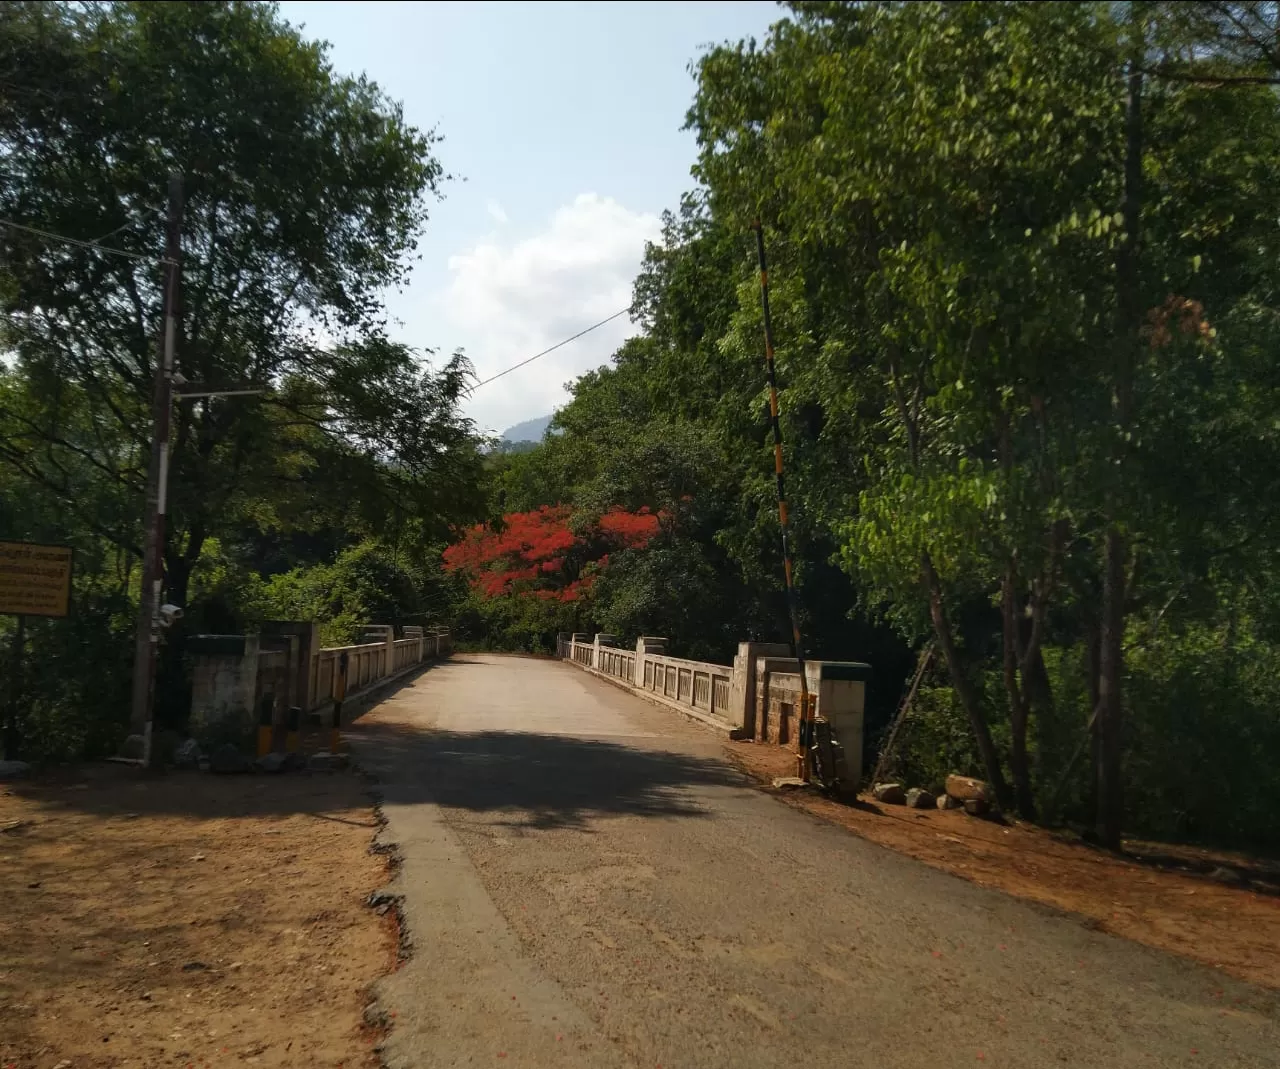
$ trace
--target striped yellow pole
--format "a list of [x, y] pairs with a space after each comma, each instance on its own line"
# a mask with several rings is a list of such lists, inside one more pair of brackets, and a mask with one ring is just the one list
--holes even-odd
[[807, 783], [811, 779], [809, 755], [814, 708], [807, 684], [806, 664], [799, 623], [798, 603], [794, 585], [790, 544], [789, 519], [783, 470], [782, 435], [780, 423], [775, 355], [769, 298], [768, 272], [762, 224], [757, 220], [753, 225], [758, 255], [767, 377], [770, 394], [770, 409], [774, 447], [775, 480], [781, 535], [785, 583], [792, 633], [793, 652], [798, 663], [801, 694], [799, 737], [798, 774]]

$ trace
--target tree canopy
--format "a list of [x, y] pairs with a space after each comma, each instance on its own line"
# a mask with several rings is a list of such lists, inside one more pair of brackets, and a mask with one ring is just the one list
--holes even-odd
[[[63, 4], [8, 2], [0, 9], [0, 191], [0, 344], [9, 362], [0, 376], [0, 453], [6, 493], [40, 503], [5, 514], [5, 537], [54, 537], [115, 559], [113, 614], [134, 591], [151, 431], [151, 397], [160, 322], [165, 193], [170, 172], [183, 178], [181, 285], [175, 370], [193, 385], [260, 385], [264, 396], [179, 399], [173, 411], [164, 597], [188, 609], [190, 628], [205, 622], [200, 604], [189, 605], [191, 577], [211, 559], [230, 563], [239, 583], [309, 565], [328, 565], [360, 543], [436, 554], [452, 527], [481, 510], [479, 438], [458, 407], [471, 378], [466, 359], [414, 352], [387, 337], [383, 296], [406, 279], [430, 203], [447, 177], [434, 154], [436, 134], [415, 129], [372, 80], [337, 75], [322, 44], [308, 42], [267, 4]], [[216, 622], [230, 628], [259, 598], [221, 600]], [[166, 675], [181, 691], [181, 633], [171, 636]]]
[[[415, 130], [372, 81], [342, 76], [268, 4], [0, 4], [0, 529], [0, 536], [72, 542], [81, 553], [73, 622], [30, 629], [44, 669], [28, 682], [28, 733], [50, 752], [103, 749], [119, 734], [159, 324], [163, 189], [172, 170], [186, 180], [178, 368], [192, 382], [262, 384], [262, 397], [185, 400], [176, 405], [166, 597], [189, 607], [190, 627], [236, 630], [272, 615], [314, 615], [339, 639], [373, 613], [394, 622], [449, 619], [470, 642], [549, 651], [559, 630], [665, 635], [682, 655], [726, 661], [738, 640], [787, 637], [753, 227], [766, 234], [802, 631], [814, 656], [871, 662], [867, 746], [873, 752], [923, 645], [941, 654], [921, 687], [896, 768], [929, 787], [953, 770], [987, 777], [1008, 810], [1092, 829], [1113, 847], [1127, 832], [1274, 844], [1280, 716], [1280, 605], [1272, 582], [1280, 523], [1280, 107], [1275, 4], [1273, 3], [790, 3], [764, 40], [723, 43], [699, 56], [687, 125], [698, 145], [691, 190], [668, 213], [635, 278], [632, 313], [640, 329], [605, 366], [580, 377], [543, 441], [524, 451], [489, 450], [459, 409], [472, 380], [465, 358], [412, 351], [389, 338], [382, 295], [405, 280], [432, 201], [446, 180], [433, 132]], [[181, 632], [167, 651], [168, 709], [182, 708]], [[94, 678], [108, 711], [87, 715]]]
[[[954, 769], [980, 773], [1023, 815], [1079, 816], [1115, 845], [1124, 826], [1177, 834], [1260, 835], [1266, 807], [1248, 801], [1280, 726], [1258, 688], [1272, 670], [1275, 601], [1268, 594], [1277, 516], [1277, 266], [1280, 103], [1273, 92], [1275, 8], [1256, 4], [796, 3], [763, 41], [721, 45], [701, 57], [688, 124], [698, 139], [697, 187], [667, 220], [636, 281], [634, 311], [644, 328], [607, 367], [580, 379], [552, 437], [533, 454], [501, 463], [498, 484], [529, 502], [671, 506], [691, 549], [661, 564], [697, 590], [705, 616], [731, 624], [720, 637], [785, 636], [751, 227], [759, 220], [769, 244], [788, 479], [799, 543], [798, 576], [807, 638], [837, 656], [869, 659], [877, 669], [871, 723], [884, 722], [916, 646], [935, 640], [944, 674], [926, 686], [904, 758], [914, 775], [935, 779]], [[1200, 761], [1223, 752], [1222, 724], [1252, 771], [1219, 795], [1178, 796]], [[598, 584], [594, 619], [615, 621], [612, 586], [662, 588], [654, 567]], [[680, 626], [674, 607], [645, 621], [657, 634]]]

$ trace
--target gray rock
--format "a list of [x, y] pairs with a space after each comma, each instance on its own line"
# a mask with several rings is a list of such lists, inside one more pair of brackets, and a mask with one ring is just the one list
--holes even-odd
[[886, 804], [901, 805], [906, 803], [906, 795], [900, 783], [881, 783], [874, 785], [872, 793], [875, 799]]
[[920, 788], [912, 788], [906, 792], [905, 799], [907, 807], [921, 809], [933, 809], [936, 805], [935, 796], [930, 792]]
[[145, 750], [145, 737], [140, 734], [130, 734], [124, 741], [120, 748], [120, 756], [128, 759], [137, 760], [143, 759]]
[[200, 746], [197, 740], [189, 737], [175, 748], [173, 757], [175, 765], [179, 768], [194, 768], [198, 766], [202, 757]]
[[949, 810], [961, 808], [963, 804], [960, 800], [956, 799], [945, 793], [936, 797], [936, 805], [939, 810]]
[[307, 762], [307, 767], [313, 771], [333, 771], [341, 767], [337, 760], [338, 756], [326, 751], [319, 751], [310, 755]]
[[285, 769], [287, 755], [282, 753], [270, 752], [258, 758], [254, 764], [255, 768], [264, 773], [279, 773]]
[[306, 756], [299, 752], [291, 751], [284, 755], [283, 771], [299, 771], [307, 768], [307, 761]]
[[251, 765], [248, 759], [234, 746], [228, 743], [224, 743], [213, 751], [209, 759], [210, 771], [217, 773], [244, 773], [250, 770]]
[[25, 777], [30, 774], [31, 767], [28, 763], [17, 760], [0, 760], [0, 782], [7, 782]]
[[1248, 879], [1236, 870], [1222, 865], [1209, 873], [1209, 878], [1221, 883], [1233, 886], [1242, 886], [1248, 883]]
[[347, 768], [349, 763], [349, 758], [347, 754], [342, 752], [332, 753], [325, 751], [321, 751], [312, 755], [313, 758], [322, 756], [329, 770], [339, 770]]
[[152, 743], [153, 755], [160, 763], [173, 764], [176, 750], [183, 740], [183, 736], [175, 731], [168, 729], [155, 732]]
[[973, 816], [984, 816], [988, 814], [990, 810], [990, 805], [985, 799], [968, 799], [963, 802], [963, 806], [966, 813]]

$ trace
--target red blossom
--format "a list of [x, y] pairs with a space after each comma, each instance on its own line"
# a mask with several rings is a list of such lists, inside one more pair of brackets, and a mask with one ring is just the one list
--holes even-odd
[[600, 517], [599, 526], [603, 532], [621, 542], [625, 548], [638, 548], [644, 546], [658, 533], [660, 522], [659, 517], [650, 513], [646, 507], [635, 513], [630, 513], [617, 509], [611, 510]]
[[478, 525], [463, 532], [458, 542], [444, 550], [445, 570], [467, 575], [474, 590], [488, 598], [529, 595], [544, 600], [577, 601], [590, 591], [594, 573], [608, 566], [609, 549], [643, 548], [658, 532], [663, 518], [643, 508], [634, 513], [614, 508], [601, 517], [596, 528], [577, 535], [569, 528], [570, 507], [559, 505], [504, 516], [500, 530]]

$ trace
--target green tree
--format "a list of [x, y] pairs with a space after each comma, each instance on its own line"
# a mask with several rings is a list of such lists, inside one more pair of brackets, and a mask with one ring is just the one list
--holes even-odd
[[[177, 170], [185, 180], [177, 370], [193, 384], [257, 383], [269, 389], [265, 397], [185, 399], [174, 405], [165, 555], [165, 599], [186, 605], [191, 576], [210, 547], [245, 575], [331, 564], [345, 549], [370, 540], [434, 561], [451, 526], [482, 511], [480, 440], [458, 406], [472, 374], [466, 360], [413, 352], [386, 339], [382, 295], [407, 277], [430, 201], [446, 177], [433, 153], [436, 135], [414, 129], [373, 81], [337, 75], [323, 45], [305, 41], [272, 4], [5, 3], [0, 8], [0, 174], [0, 347], [11, 366], [0, 380], [0, 461], [26, 491], [61, 511], [57, 541], [90, 536], [129, 556], [137, 554], [151, 430], [151, 396], [160, 320], [160, 267], [166, 175]], [[182, 628], [172, 632], [163, 673], [180, 695]], [[136, 597], [136, 575], [126, 568], [124, 596]]]
[[[1056, 715], [1044, 643], [1083, 640], [1096, 651], [1088, 670], [1102, 725], [1100, 822], [1109, 841], [1117, 843], [1125, 637], [1143, 577], [1157, 560], [1208, 550], [1191, 517], [1237, 514], [1248, 497], [1228, 482], [1189, 500], [1214, 465], [1261, 459], [1256, 438], [1223, 436], [1221, 400], [1248, 378], [1257, 396], [1272, 396], [1250, 353], [1257, 336], [1228, 338], [1224, 326], [1260, 304], [1264, 266], [1252, 250], [1271, 246], [1276, 218], [1252, 164], [1273, 157], [1276, 99], [1260, 88], [1225, 94], [1171, 75], [1173, 15], [1136, 5], [1140, 40], [1158, 42], [1134, 60], [1131, 25], [1092, 5], [798, 4], [761, 49], [749, 44], [713, 49], [699, 64], [699, 93], [689, 118], [703, 148], [698, 169], [717, 224], [742, 231], [760, 217], [770, 231], [785, 399], [802, 515], [816, 516], [840, 541], [844, 566], [909, 636], [934, 630], [988, 773], [1002, 796], [1006, 755], [1020, 810], [1035, 811], [1028, 736], [1033, 718]], [[740, 310], [722, 345], [749, 352], [760, 329], [753, 293], [743, 287]], [[1156, 429], [1176, 428], [1239, 453], [1180, 451]], [[1166, 73], [1144, 103], [1146, 134], [1135, 127], [1143, 66]], [[981, 677], [994, 656], [1004, 682], [1003, 710], [992, 707]], [[996, 711], [1009, 717], [1009, 753], [1002, 756], [987, 722]], [[1219, 243], [1235, 249], [1211, 278], [1199, 269]], [[1256, 435], [1266, 427], [1248, 405], [1234, 410]], [[1247, 130], [1251, 152], [1223, 156]]]

